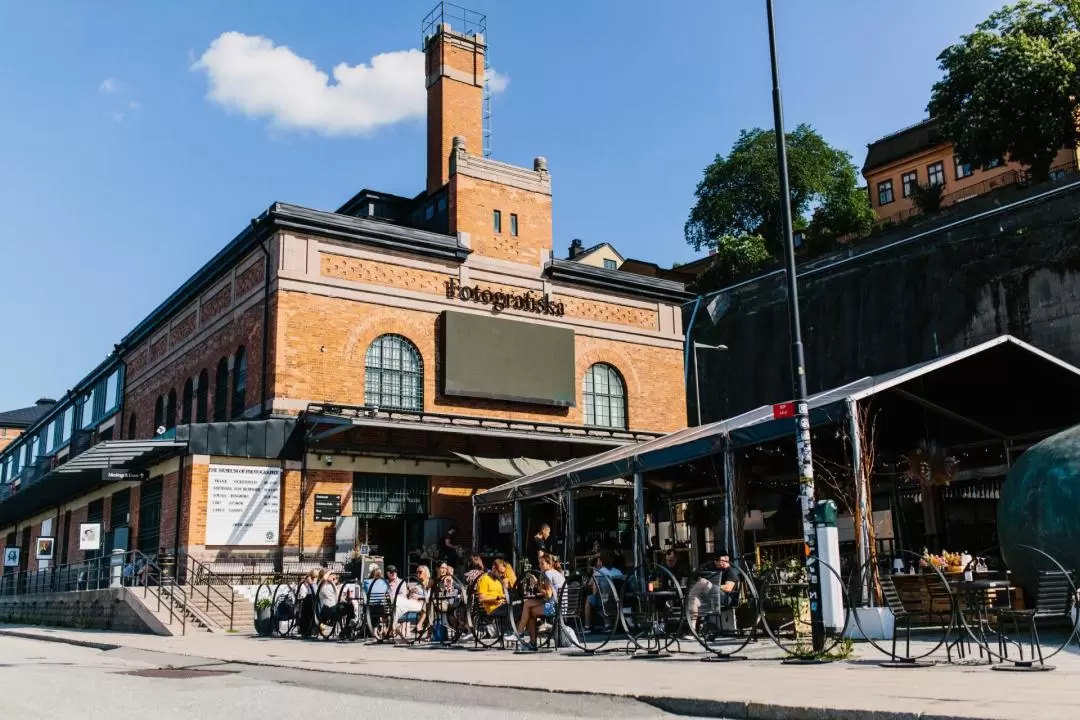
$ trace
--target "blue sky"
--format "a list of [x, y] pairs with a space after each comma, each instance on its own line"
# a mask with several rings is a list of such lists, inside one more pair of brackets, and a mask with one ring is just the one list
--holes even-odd
[[[220, 67], [252, 58], [217, 55], [214, 69], [194, 66], [223, 32], [241, 33], [283, 63], [259, 72], [303, 70], [303, 57], [327, 73], [340, 62], [352, 66], [420, 46], [420, 24], [434, 0], [282, 2], [277, 0], [91, 3], [72, 1], [0, 4], [0, 174], [0, 257], [4, 339], [0, 356], [0, 409], [26, 406], [42, 395], [59, 396], [99, 362], [119, 339], [253, 218], [276, 200], [332, 210], [363, 186], [411, 196], [424, 185], [424, 125], [388, 87], [373, 119], [358, 100], [310, 92], [310, 78], [294, 73], [253, 96], [245, 67]], [[624, 255], [669, 264], [694, 258], [681, 233], [701, 171], [716, 153], [726, 153], [741, 128], [772, 125], [764, 0], [708, 0], [675, 2], [478, 0], [471, 7], [487, 13], [491, 63], [508, 84], [494, 101], [494, 158], [528, 166], [535, 155], [547, 156], [554, 181], [554, 243], [561, 254], [573, 237], [613, 243]], [[1000, 0], [909, 0], [901, 5], [861, 0], [776, 0], [786, 123], [808, 122], [861, 165], [867, 142], [923, 118], [938, 52], [1001, 4]], [[222, 81], [223, 103], [207, 99], [212, 78]], [[243, 114], [256, 106], [265, 112], [258, 118]]]

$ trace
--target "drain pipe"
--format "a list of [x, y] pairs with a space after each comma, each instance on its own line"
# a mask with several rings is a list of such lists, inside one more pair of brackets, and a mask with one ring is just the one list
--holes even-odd
[[[262, 333], [260, 395], [260, 417], [268, 416], [267, 401], [268, 384], [267, 380], [269, 337], [269, 302], [271, 271], [271, 256], [268, 244], [271, 238], [267, 238], [265, 242], [260, 242], [259, 246], [264, 255], [264, 283]], [[257, 234], [258, 218], [251, 220], [252, 235]]]

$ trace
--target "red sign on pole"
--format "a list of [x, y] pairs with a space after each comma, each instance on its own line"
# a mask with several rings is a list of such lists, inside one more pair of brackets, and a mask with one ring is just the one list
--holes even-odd
[[796, 406], [794, 402], [783, 402], [785, 403], [774, 404], [772, 408], [774, 419], [790, 418], [795, 416], [796, 412]]

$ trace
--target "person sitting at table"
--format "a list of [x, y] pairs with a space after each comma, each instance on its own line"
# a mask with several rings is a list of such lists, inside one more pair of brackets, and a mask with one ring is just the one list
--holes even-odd
[[472, 554], [469, 559], [467, 569], [464, 575], [464, 581], [467, 588], [472, 589], [477, 581], [485, 572], [485, 568], [483, 560], [481, 556], [477, 554]]
[[542, 618], [554, 618], [560, 591], [566, 581], [557, 558], [549, 554], [543, 554], [539, 559], [541, 574], [534, 593], [525, 597], [517, 630], [519, 635], [528, 629], [530, 641], [521, 643], [522, 649], [535, 651], [537, 647], [538, 622]]
[[299, 621], [299, 632], [302, 637], [309, 637], [315, 625], [316, 615], [316, 597], [319, 578], [317, 569], [311, 569], [301, 582], [297, 590], [297, 598], [300, 604]]
[[[688, 576], [686, 570], [679, 561], [677, 553], [674, 550], [670, 549], [666, 551], [664, 558], [664, 567], [668, 570], [678, 583], [683, 584]], [[664, 590], [675, 590], [670, 576], [662, 572], [661, 575], [661, 582]]]
[[509, 588], [514, 588], [517, 584], [517, 577], [515, 571], [507, 561], [503, 555], [497, 555], [492, 564], [492, 569], [497, 572], [497, 575], [503, 579], [505, 585]]
[[333, 627], [336, 621], [336, 611], [338, 603], [338, 586], [336, 576], [332, 571], [326, 569], [318, 570], [318, 587], [317, 594], [319, 629], [322, 634], [329, 627]]
[[[597, 575], [606, 577], [611, 580], [620, 580], [624, 578], [623, 573], [616, 567], [608, 567], [605, 563], [605, 552], [595, 559], [594, 570], [594, 576], [588, 583], [589, 594], [584, 611], [585, 628], [593, 627], [593, 616], [595, 611], [599, 610], [603, 615], [603, 600], [610, 594], [612, 586], [607, 582], [595, 579]], [[604, 616], [604, 631], [610, 629], [611, 618]]]
[[489, 616], [505, 615], [506, 597], [508, 582], [505, 572], [509, 567], [504, 560], [497, 558], [492, 565], [491, 570], [480, 575], [475, 586], [475, 594], [484, 613]]
[[418, 617], [416, 624], [420, 628], [423, 618], [423, 612], [427, 597], [431, 589], [431, 574], [427, 565], [418, 565], [416, 571], [416, 581], [407, 583], [404, 590], [400, 594], [394, 608], [394, 616], [395, 626], [403, 637], [404, 631], [402, 620], [407, 613], [416, 613]]
[[699, 570], [700, 576], [690, 589], [688, 595], [688, 614], [692, 621], [696, 622], [700, 615], [705, 600], [717, 602], [716, 611], [733, 606], [737, 598], [739, 579], [737, 571], [732, 567], [729, 554], [725, 551], [721, 551], [708, 563]]

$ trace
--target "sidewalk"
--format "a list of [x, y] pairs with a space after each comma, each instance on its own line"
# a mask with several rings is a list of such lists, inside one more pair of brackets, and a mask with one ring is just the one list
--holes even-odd
[[1001, 720], [1057, 720], [1075, 715], [1080, 708], [1080, 657], [1074, 647], [1051, 660], [1057, 669], [1051, 672], [1021, 673], [995, 672], [986, 667], [940, 666], [931, 668], [889, 669], [878, 667], [879, 656], [871, 650], [851, 661], [816, 665], [781, 665], [778, 649], [762, 644], [746, 662], [701, 663], [701, 655], [678, 655], [662, 660], [634, 660], [620, 654], [600, 657], [572, 657], [556, 653], [528, 654], [364, 645], [260, 638], [249, 635], [198, 635], [170, 637], [4, 625], [0, 633], [105, 648], [119, 647], [232, 662], [381, 677], [588, 694], [604, 694], [635, 697], [672, 712], [728, 718], [854, 720], [975, 718]]

